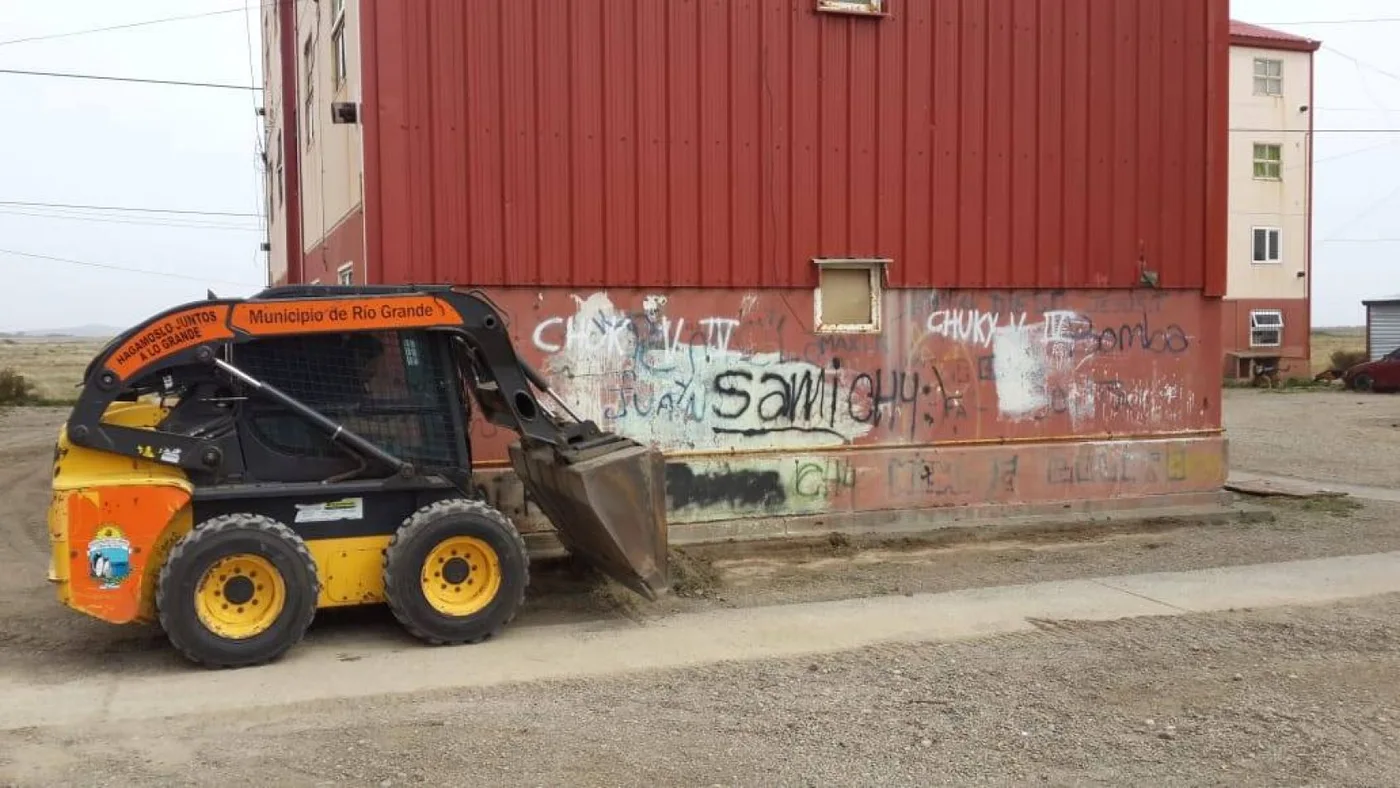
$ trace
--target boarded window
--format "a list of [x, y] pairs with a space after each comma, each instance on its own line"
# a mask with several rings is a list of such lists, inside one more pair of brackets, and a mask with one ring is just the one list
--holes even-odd
[[818, 11], [833, 13], [861, 14], [872, 15], [883, 15], [885, 0], [816, 0], [816, 6]]
[[880, 326], [881, 288], [886, 260], [815, 260], [819, 268], [819, 284], [815, 300], [815, 322], [818, 330], [827, 332], [878, 331]]

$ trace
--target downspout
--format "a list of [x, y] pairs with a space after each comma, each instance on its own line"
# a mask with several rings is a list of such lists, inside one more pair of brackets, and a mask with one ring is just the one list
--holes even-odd
[[297, 62], [298, 57], [295, 0], [278, 0], [280, 63], [282, 85], [283, 153], [287, 213], [286, 217], [288, 284], [305, 283], [304, 254], [302, 239], [303, 210], [301, 195], [301, 142], [298, 112], [300, 83], [297, 77]]
[[1306, 320], [1303, 338], [1304, 346], [1304, 358], [1311, 364], [1312, 295], [1313, 291], [1313, 224], [1314, 206], [1313, 199], [1314, 177], [1314, 136], [1316, 111], [1315, 102], [1315, 48], [1309, 55], [1309, 94], [1308, 131], [1306, 139], [1306, 180], [1305, 237], [1306, 241], [1304, 274], [1305, 284], [1305, 310]]

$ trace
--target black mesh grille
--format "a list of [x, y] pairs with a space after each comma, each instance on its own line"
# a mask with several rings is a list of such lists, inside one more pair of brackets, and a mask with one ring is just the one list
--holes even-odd
[[[424, 332], [408, 331], [286, 337], [260, 340], [235, 348], [233, 363], [253, 377], [278, 388], [396, 456], [420, 466], [450, 467], [460, 465], [453, 433], [451, 372], [444, 357], [441, 337]], [[260, 440], [278, 452], [301, 457], [344, 457], [321, 431], [276, 404], [256, 398], [251, 402], [248, 423]]]

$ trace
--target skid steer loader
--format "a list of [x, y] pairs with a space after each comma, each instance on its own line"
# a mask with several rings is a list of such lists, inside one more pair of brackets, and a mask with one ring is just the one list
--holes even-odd
[[[526, 548], [513, 522], [483, 500], [472, 480], [471, 402], [485, 420], [518, 433], [509, 457], [529, 497], [552, 521], [565, 548], [652, 600], [667, 587], [664, 468], [660, 453], [576, 417], [541, 376], [515, 353], [502, 314], [483, 293], [450, 287], [274, 287], [247, 299], [211, 299], [170, 309], [115, 339], [91, 361], [78, 402], [57, 439], [49, 516], [52, 549], [50, 575], [65, 605], [108, 622], [158, 622], [174, 646], [193, 661], [215, 667], [238, 667], [275, 660], [299, 642], [319, 608], [385, 603], [410, 634], [434, 644], [474, 643], [498, 633], [515, 616], [529, 582]], [[548, 394], [562, 415], [539, 400]]]

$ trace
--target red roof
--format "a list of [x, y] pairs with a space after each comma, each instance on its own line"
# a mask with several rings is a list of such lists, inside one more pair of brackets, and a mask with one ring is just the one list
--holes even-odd
[[1236, 20], [1231, 20], [1230, 31], [1232, 44], [1236, 45], [1275, 49], [1312, 52], [1320, 48], [1322, 42]]

